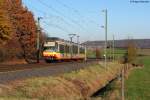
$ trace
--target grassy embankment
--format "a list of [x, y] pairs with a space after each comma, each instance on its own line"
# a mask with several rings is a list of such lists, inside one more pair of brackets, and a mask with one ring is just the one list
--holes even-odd
[[[130, 74], [128, 75], [127, 76], [129, 77], [126, 77], [125, 84], [125, 99], [128, 100], [149, 100], [150, 98], [150, 49], [140, 49], [142, 50], [138, 50], [138, 55], [140, 55], [134, 62], [137, 64], [144, 64], [144, 66], [143, 68], [137, 67], [139, 68], [133, 68], [126, 74]], [[116, 82], [112, 82], [116, 84], [111, 84], [105, 89], [104, 93], [98, 95], [97, 97], [99, 98], [99, 97], [103, 98], [107, 100], [120, 100], [121, 98], [121, 81], [114, 81]], [[123, 55], [123, 53], [125, 52], [119, 51], [120, 52], [119, 54], [122, 55]], [[123, 52], [122, 53], [122, 54], [120, 53]]]
[[119, 71], [122, 66], [117, 63], [116, 64], [110, 63], [108, 65], [107, 71], [102, 65], [98, 64], [94, 65], [85, 69], [83, 69], [79, 71], [73, 71], [72, 73], [68, 73], [54, 77], [50, 77], [33, 78], [20, 81], [12, 82], [7, 85], [1, 86], [0, 87], [0, 100], [34, 100], [32, 99], [37, 100], [82, 100], [90, 96], [99, 89], [103, 87], [111, 80], [117, 76]]
[[144, 68], [140, 69], [139, 68], [135, 69], [134, 69], [131, 71], [129, 76], [125, 83], [126, 90], [125, 95], [126, 93], [126, 99], [129, 100], [149, 100], [150, 98], [150, 56], [143, 56], [145, 57], [141, 57], [137, 60], [140, 61], [138, 60], [142, 61], [143, 65], [144, 63]]

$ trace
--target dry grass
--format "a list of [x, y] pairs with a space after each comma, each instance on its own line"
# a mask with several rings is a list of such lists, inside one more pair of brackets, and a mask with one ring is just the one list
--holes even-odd
[[140, 55], [150, 56], [150, 49], [139, 49], [138, 52], [139, 56]]
[[19, 60], [21, 59], [10, 59], [12, 60], [1, 62], [0, 64], [3, 65], [12, 65], [23, 64], [27, 64], [27, 62], [23, 59]]
[[50, 77], [34, 78], [21, 81], [17, 81], [9, 83], [9, 85], [5, 86], [0, 86], [0, 100], [82, 100], [90, 96], [99, 89], [103, 87], [118, 74], [122, 65], [110, 63], [109, 66], [110, 67], [106, 69], [98, 64], [79, 71], [74, 71], [70, 73], [68, 73], [55, 77]]

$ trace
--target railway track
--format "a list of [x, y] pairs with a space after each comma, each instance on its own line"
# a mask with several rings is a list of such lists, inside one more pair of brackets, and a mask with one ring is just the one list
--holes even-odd
[[87, 62], [83, 61], [76, 61], [62, 62], [56, 62], [46, 63], [43, 61], [41, 61], [41, 62], [37, 64], [38, 63], [28, 64], [23, 64], [13, 65], [9, 65], [5, 64], [4, 66], [4, 64], [0, 64], [0, 72], [14, 71], [21, 70], [32, 69], [39, 68], [52, 67], [60, 65], [65, 65], [71, 63], [90, 63], [98, 61], [99, 60], [93, 59], [88, 59]]
[[58, 75], [60, 74], [69, 72], [77, 70], [84, 68], [85, 68], [90, 65], [97, 63], [97, 61], [95, 60], [89, 60], [86, 62], [69, 62], [53, 63], [45, 63], [33, 64], [17, 65], [9, 66], [11, 65], [0, 65], [0, 84], [8, 83], [8, 82], [16, 80], [20, 80], [32, 77], [36, 77], [49, 76], [53, 76]]

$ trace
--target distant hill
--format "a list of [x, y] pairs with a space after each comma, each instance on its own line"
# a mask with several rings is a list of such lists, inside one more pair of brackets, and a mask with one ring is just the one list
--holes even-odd
[[[138, 48], [150, 48], [150, 39], [133, 39], [132, 41], [136, 44]], [[100, 48], [104, 48], [105, 42], [106, 41], [86, 41], [88, 42], [84, 42], [83, 45], [87, 45], [88, 48], [97, 48], [95, 47]], [[128, 40], [115, 40], [115, 47], [118, 48], [126, 48], [128, 43]], [[108, 41], [108, 47], [112, 42], [113, 41]]]

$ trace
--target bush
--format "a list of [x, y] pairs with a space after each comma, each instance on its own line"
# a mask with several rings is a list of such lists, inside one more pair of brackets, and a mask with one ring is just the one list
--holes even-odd
[[21, 58], [21, 54], [20, 53], [16, 48], [12, 48], [0, 47], [0, 62], [2, 62], [14, 59], [19, 58]]
[[100, 49], [96, 48], [95, 53], [96, 51], [96, 58], [98, 59], [102, 57]]
[[2, 62], [7, 58], [8, 54], [4, 48], [0, 47], [0, 62]]

